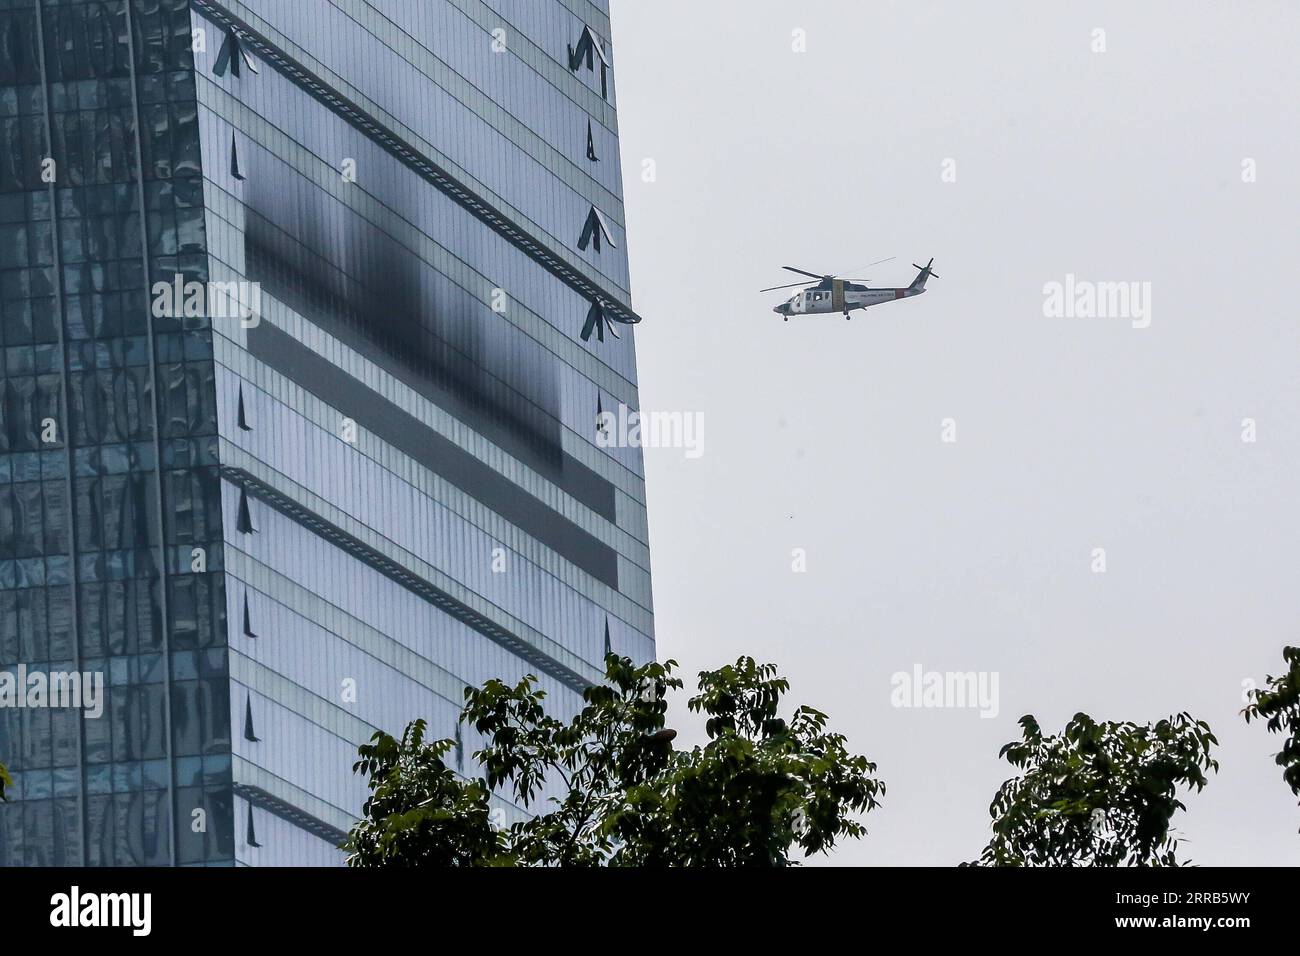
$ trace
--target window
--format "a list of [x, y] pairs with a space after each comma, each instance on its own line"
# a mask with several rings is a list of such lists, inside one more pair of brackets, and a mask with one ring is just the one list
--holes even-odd
[[241, 171], [237, 149], [237, 141], [234, 133], [232, 132], [230, 160], [230, 171], [233, 178], [239, 181], [244, 181], [246, 178]]
[[620, 337], [613, 323], [605, 314], [600, 300], [594, 300], [590, 307], [580, 336], [583, 341], [589, 341], [594, 333], [599, 341], [604, 342], [606, 330], [616, 339]]
[[237, 420], [238, 427], [242, 430], [251, 432], [252, 428], [247, 410], [242, 384], [239, 387], [238, 397]]
[[240, 533], [247, 534], [256, 533], [257, 528], [252, 518], [246, 490], [241, 486], [237, 517], [237, 529]]
[[595, 63], [598, 58], [600, 65], [601, 96], [608, 100], [608, 68], [609, 64], [599, 39], [589, 26], [584, 25], [577, 46], [569, 45], [568, 50], [570, 71], [577, 73], [585, 62], [588, 71], [594, 71]]
[[246, 843], [250, 847], [258, 847], [263, 846], [257, 841], [255, 832], [253, 808], [250, 802], [247, 809]]
[[258, 742], [261, 740], [256, 735], [253, 720], [253, 713], [251, 707], [251, 693], [246, 699], [246, 708], [243, 732], [245, 739], [251, 742]]
[[224, 76], [228, 69], [233, 77], [240, 78], [242, 65], [246, 65], [254, 75], [260, 71], [253, 57], [233, 31], [227, 30], [216, 60], [213, 67], [213, 73], [218, 76]]
[[617, 244], [614, 240], [603, 214], [593, 205], [590, 209], [578, 244], [579, 250], [584, 251], [591, 245], [598, 254], [602, 248], [602, 240], [608, 243], [611, 248], [617, 248]]

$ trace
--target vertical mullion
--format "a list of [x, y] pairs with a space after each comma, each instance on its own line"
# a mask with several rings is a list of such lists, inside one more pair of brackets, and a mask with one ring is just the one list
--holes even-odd
[[[80, 578], [76, 536], [75, 489], [75, 451], [73, 443], [71, 390], [69, 384], [70, 366], [63, 272], [62, 268], [59, 202], [56, 188], [57, 170], [55, 176], [48, 185], [50, 205], [52, 257], [56, 280], [55, 302], [58, 313], [58, 345], [62, 361], [61, 380], [62, 421], [66, 458], [65, 490], [68, 551], [70, 562], [70, 606], [75, 672], [81, 672], [81, 637], [79, 595]], [[47, 157], [54, 158], [49, 78], [46, 63], [42, 0], [33, 0], [37, 34], [38, 60], [41, 83]], [[81, 837], [80, 841], [81, 865], [88, 865], [88, 824], [84, 767], [84, 712], [78, 714], [76, 767], [78, 779], [78, 799]], [[48, 599], [48, 581], [45, 590]]]
[[[149, 308], [146, 315], [149, 365], [153, 398], [150, 409], [155, 455], [156, 518], [159, 536], [160, 607], [162, 619], [165, 692], [165, 732], [167, 748], [168, 784], [170, 819], [168, 847], [170, 865], [175, 866], [177, 861], [177, 834], [179, 825], [176, 794], [174, 741], [172, 733], [172, 682], [170, 616], [168, 589], [168, 567], [165, 512], [163, 501], [163, 443], [160, 424], [161, 420], [162, 383], [159, 376], [153, 310]], [[134, 130], [137, 187], [140, 215], [145, 300], [152, 286], [152, 268], [148, 227], [148, 212], [144, 178], [143, 136], [140, 116], [138, 67], [135, 32], [134, 0], [124, 0], [131, 85], [131, 101]]]

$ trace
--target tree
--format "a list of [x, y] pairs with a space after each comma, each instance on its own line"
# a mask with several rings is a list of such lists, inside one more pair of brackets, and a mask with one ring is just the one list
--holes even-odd
[[[884, 787], [867, 758], [849, 754], [844, 736], [826, 731], [827, 716], [806, 706], [795, 709], [788, 722], [777, 715], [789, 686], [773, 666], [742, 657], [733, 665], [699, 674], [699, 693], [688, 701], [689, 711], [706, 715], [707, 744], [685, 751], [674, 750], [675, 731], [665, 728], [668, 692], [683, 688], [672, 661], [640, 665], [611, 654], [606, 657], [606, 681], [583, 691], [583, 709], [568, 722], [545, 713], [545, 694], [531, 675], [513, 686], [494, 679], [480, 688], [468, 688], [461, 719], [486, 739], [474, 756], [486, 781], [461, 779], [442, 762], [453, 741], [422, 742], [423, 722], [412, 723], [399, 741], [381, 732], [363, 747], [355, 771], [367, 774], [372, 795], [348, 840], [349, 865], [788, 866], [795, 851], [809, 856], [867, 832], [858, 816], [876, 808]], [[494, 828], [488, 790], [506, 789], [529, 817]]]
[[1294, 794], [1300, 795], [1300, 647], [1284, 647], [1283, 658], [1290, 669], [1279, 677], [1268, 676], [1268, 688], [1251, 690], [1248, 705], [1241, 711], [1247, 723], [1254, 719], [1265, 720], [1269, 733], [1285, 733], [1289, 735], [1283, 742], [1282, 749], [1275, 757], [1276, 764], [1283, 768], [1283, 778]]
[[367, 824], [353, 827], [347, 845], [353, 859], [368, 861], [367, 865], [411, 867], [423, 865], [446, 867], [508, 863], [501, 835], [490, 823], [489, 796], [486, 786], [478, 782], [464, 783], [441, 760], [454, 745], [451, 739], [425, 743], [426, 722], [418, 719], [407, 726], [400, 741], [386, 734], [376, 733], [369, 744], [361, 745], [354, 771], [368, 774], [371, 794], [363, 809]]
[[1044, 736], [1034, 716], [1021, 717], [1022, 739], [1006, 744], [999, 753], [1023, 773], [1003, 783], [990, 807], [994, 835], [976, 864], [988, 866], [1176, 866], [1177, 841], [1169, 829], [1173, 813], [1186, 808], [1178, 798], [1179, 786], [1202, 790], [1207, 783], [1206, 772], [1219, 769], [1210, 749], [1218, 744], [1208, 725], [1184, 713], [1153, 724], [1097, 722], [1084, 713], [1076, 714], [1059, 736]]

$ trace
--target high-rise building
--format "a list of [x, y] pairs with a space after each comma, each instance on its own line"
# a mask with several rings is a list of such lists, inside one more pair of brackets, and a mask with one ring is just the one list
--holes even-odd
[[332, 864], [367, 792], [351, 768], [359, 742], [423, 716], [433, 735], [457, 738], [456, 767], [471, 776], [479, 739], [456, 723], [465, 684], [537, 674], [557, 714], [574, 711], [609, 649], [644, 661], [655, 654], [641, 450], [604, 445], [599, 412], [638, 407], [608, 8], [601, 0], [0, 0], [0, 756], [15, 780], [0, 811], [0, 864]]

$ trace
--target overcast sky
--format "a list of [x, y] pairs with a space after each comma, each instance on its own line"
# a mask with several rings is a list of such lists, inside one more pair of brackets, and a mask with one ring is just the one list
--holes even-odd
[[[791, 702], [819, 706], [889, 784], [884, 807], [868, 817], [869, 836], [833, 856], [834, 863], [947, 865], [976, 857], [988, 837], [988, 803], [1010, 769], [996, 757], [1025, 712], [1057, 731], [1074, 712], [1145, 723], [1185, 709], [1210, 722], [1221, 742], [1221, 772], [1178, 819], [1185, 857], [1202, 864], [1300, 864], [1300, 811], [1271, 760], [1282, 740], [1241, 722], [1242, 682], [1281, 671], [1281, 646], [1300, 643], [1300, 318], [1295, 289], [1300, 163], [1300, 6], [1285, 2], [883, 3], [846, 0], [611, 0], [634, 300], [645, 321], [636, 333], [643, 408], [703, 414], [704, 455], [646, 451], [659, 657], [678, 659], [686, 677], [746, 653], [778, 663], [793, 683]], [[906, 285], [930, 255], [939, 275], [925, 296], [853, 314], [782, 321], [773, 312], [784, 264], [841, 274], [888, 255], [898, 259], [868, 272], [875, 285]], [[1001, 712], [891, 707], [891, 674], [924, 669], [997, 673]], [[1128, 318], [1045, 317], [1044, 284], [1076, 279], [1150, 283], [1149, 327]], [[806, 549], [807, 573], [792, 571], [794, 548]], [[955, 420], [956, 442], [940, 441], [943, 419]], [[1092, 571], [1094, 548], [1105, 548], [1106, 573]], [[1256, 442], [1242, 441], [1244, 418], [1256, 420]], [[806, 31], [806, 53], [792, 52], [794, 30]], [[656, 181], [642, 181], [642, 159], [654, 159]]]

